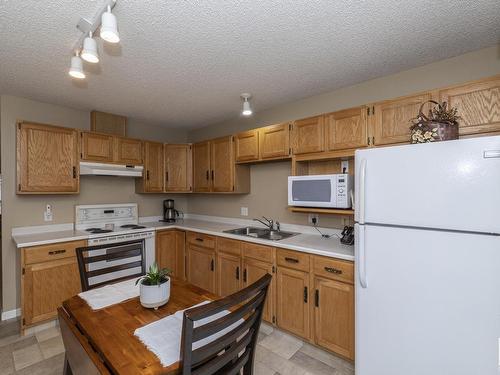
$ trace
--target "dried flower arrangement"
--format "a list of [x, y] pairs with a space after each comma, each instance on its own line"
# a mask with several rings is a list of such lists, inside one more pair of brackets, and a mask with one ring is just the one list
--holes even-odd
[[[411, 132], [411, 136], [410, 140], [412, 144], [419, 143], [425, 143], [445, 140], [458, 139], [458, 120], [460, 119], [457, 108], [448, 108], [446, 102], [441, 103], [431, 100], [422, 103], [419, 113], [412, 121], [413, 124], [410, 128]], [[423, 108], [426, 103], [431, 103], [436, 106], [430, 108], [427, 117], [423, 112]]]

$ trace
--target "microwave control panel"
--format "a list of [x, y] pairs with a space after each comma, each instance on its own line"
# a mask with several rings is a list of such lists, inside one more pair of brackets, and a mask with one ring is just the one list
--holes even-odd
[[350, 199], [350, 191], [352, 190], [353, 180], [353, 176], [346, 174], [337, 174], [336, 189], [336, 206], [339, 208], [351, 208]]

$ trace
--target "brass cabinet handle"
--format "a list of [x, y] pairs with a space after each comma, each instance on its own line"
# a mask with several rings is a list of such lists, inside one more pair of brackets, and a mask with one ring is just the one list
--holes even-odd
[[54, 255], [61, 254], [65, 253], [67, 251], [64, 249], [60, 250], [57, 250], [51, 251], [50, 250], [48, 254], [50, 255]]
[[299, 260], [294, 258], [286, 257], [285, 256], [285, 261], [289, 262], [290, 263], [299, 263]]
[[330, 267], [324, 267], [325, 271], [330, 273], [337, 274], [339, 275], [343, 273], [343, 271], [342, 270]]

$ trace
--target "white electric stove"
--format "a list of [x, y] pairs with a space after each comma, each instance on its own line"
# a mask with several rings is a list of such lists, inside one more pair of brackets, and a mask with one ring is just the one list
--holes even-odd
[[[102, 246], [101, 252], [105, 253], [125, 244], [135, 243], [139, 246], [143, 246], [145, 260], [146, 270], [152, 265], [155, 259], [155, 232], [153, 228], [145, 226], [139, 224], [138, 207], [136, 203], [127, 203], [123, 204], [83, 205], [75, 206], [75, 229], [81, 231], [89, 232], [88, 247]], [[123, 271], [120, 275], [113, 276], [127, 276], [127, 273], [133, 273], [137, 271], [132, 269]], [[96, 277], [95, 283], [105, 281]], [[96, 263], [92, 266], [98, 268], [103, 265]], [[115, 262], [120, 265], [120, 260]], [[110, 266], [110, 262], [105, 266]]]

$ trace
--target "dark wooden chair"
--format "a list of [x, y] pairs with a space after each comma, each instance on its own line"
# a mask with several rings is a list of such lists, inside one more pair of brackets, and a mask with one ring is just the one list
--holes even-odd
[[[108, 284], [133, 278], [138, 277], [145, 274], [145, 268], [144, 245], [143, 241], [132, 241], [116, 244], [109, 244], [77, 248], [76, 251], [81, 281], [82, 291], [85, 291]], [[95, 281], [95, 277], [100, 277], [101, 281]]]
[[[219, 300], [184, 311], [181, 345], [180, 362], [182, 375], [240, 374], [242, 369], [245, 375], [253, 374], [253, 367], [256, 345], [263, 312], [266, 295], [272, 276], [267, 274], [255, 283], [238, 292]], [[241, 323], [222, 336], [208, 343], [193, 350], [193, 343], [211, 336], [231, 326], [242, 319]], [[196, 325], [195, 323], [214, 315], [228, 309], [230, 313], [203, 325]]]

